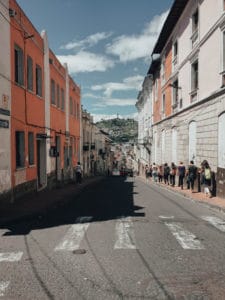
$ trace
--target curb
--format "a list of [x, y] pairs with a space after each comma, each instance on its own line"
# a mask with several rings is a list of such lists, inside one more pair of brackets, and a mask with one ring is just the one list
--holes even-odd
[[[192, 196], [185, 193], [181, 191], [175, 190], [166, 186], [164, 186], [160, 184], [151, 182], [150, 184], [154, 185], [155, 186], [160, 187], [160, 188], [171, 192], [182, 196], [187, 199], [191, 199], [193, 201], [197, 203], [199, 203], [208, 207], [211, 208], [218, 210], [220, 212], [225, 213], [225, 207], [224, 207], [214, 204], [211, 203], [206, 200], [193, 198]], [[148, 185], [143, 177], [138, 177], [141, 181], [147, 185]]]

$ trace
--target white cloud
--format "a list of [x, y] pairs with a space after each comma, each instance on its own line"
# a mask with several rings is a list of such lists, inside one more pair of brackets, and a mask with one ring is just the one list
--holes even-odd
[[99, 71], [103, 72], [110, 68], [114, 67], [114, 62], [103, 55], [97, 55], [93, 53], [84, 51], [80, 51], [80, 52], [74, 55], [58, 55], [57, 57], [60, 61], [62, 63], [67, 63], [70, 74], [75, 74], [83, 72], [90, 72]]
[[128, 118], [137, 120], [137, 115], [139, 114], [135, 113], [132, 113], [134, 114], [125, 115], [109, 114], [92, 114], [94, 121], [95, 122], [97, 122], [103, 120], [113, 119], [119, 117], [119, 118], [128, 119]]
[[134, 60], [141, 58], [145, 58], [150, 55], [152, 51], [163, 24], [168, 14], [168, 11], [159, 16], [155, 16], [151, 22], [145, 28], [140, 35], [135, 35], [127, 36], [123, 35], [117, 38], [110, 44], [106, 45], [106, 52], [113, 55], [118, 56], [121, 62], [126, 62]]
[[103, 93], [105, 97], [111, 97], [112, 93], [115, 91], [121, 91], [136, 90], [140, 90], [142, 82], [143, 82], [143, 76], [139, 75], [137, 75], [135, 76], [129, 77], [124, 79], [122, 83], [114, 82], [104, 83], [106, 84], [92, 86], [91, 89], [94, 91], [104, 91]]
[[69, 50], [75, 49], [73, 50], [78, 49], [83, 50], [90, 47], [94, 46], [99, 42], [110, 37], [112, 34], [110, 31], [109, 33], [103, 32], [99, 32], [101, 33], [96, 33], [92, 35], [87, 36], [85, 39], [78, 41], [70, 42], [65, 45], [63, 45], [59, 48]]
[[101, 101], [97, 102], [94, 104], [93, 105], [94, 107], [101, 108], [111, 106], [117, 106], [121, 107], [126, 106], [134, 106], [137, 100], [138, 99], [134, 99], [114, 98], [110, 98], [108, 99], [104, 99]]

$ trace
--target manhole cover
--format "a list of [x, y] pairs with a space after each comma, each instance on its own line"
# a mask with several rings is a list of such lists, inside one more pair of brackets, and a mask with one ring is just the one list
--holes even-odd
[[84, 249], [76, 249], [78, 250], [74, 250], [73, 253], [74, 254], [85, 254], [87, 251]]

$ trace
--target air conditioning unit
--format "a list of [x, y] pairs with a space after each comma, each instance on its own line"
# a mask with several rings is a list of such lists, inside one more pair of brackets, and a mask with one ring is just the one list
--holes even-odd
[[11, 17], [15, 17], [17, 14], [17, 12], [13, 9], [9, 8], [9, 16]]

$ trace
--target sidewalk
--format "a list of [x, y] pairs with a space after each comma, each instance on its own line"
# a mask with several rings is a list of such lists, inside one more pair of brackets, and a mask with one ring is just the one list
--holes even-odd
[[[173, 187], [169, 185], [167, 185], [163, 183], [155, 183], [151, 180], [150, 179], [150, 183], [158, 185], [163, 188], [166, 189], [176, 192], [188, 198], [191, 198], [192, 200], [207, 204], [208, 205], [211, 207], [212, 207], [224, 212], [225, 214], [225, 199], [218, 197], [214, 197], [210, 198], [203, 193], [201, 192], [196, 192], [192, 193], [191, 190], [184, 188], [182, 191], [180, 187], [176, 186]], [[146, 182], [145, 178], [142, 177], [140, 178]]]
[[31, 195], [27, 195], [21, 198], [16, 200], [15, 203], [0, 203], [0, 226], [9, 223], [18, 221], [25, 218], [32, 218], [41, 214], [47, 213], [50, 209], [67, 202], [71, 201], [73, 197], [77, 195], [81, 192], [87, 187], [89, 187], [98, 182], [104, 179], [104, 177], [99, 176], [95, 177], [85, 178], [81, 184], [73, 183], [66, 185], [61, 188], [57, 188], [50, 190], [44, 190]]

